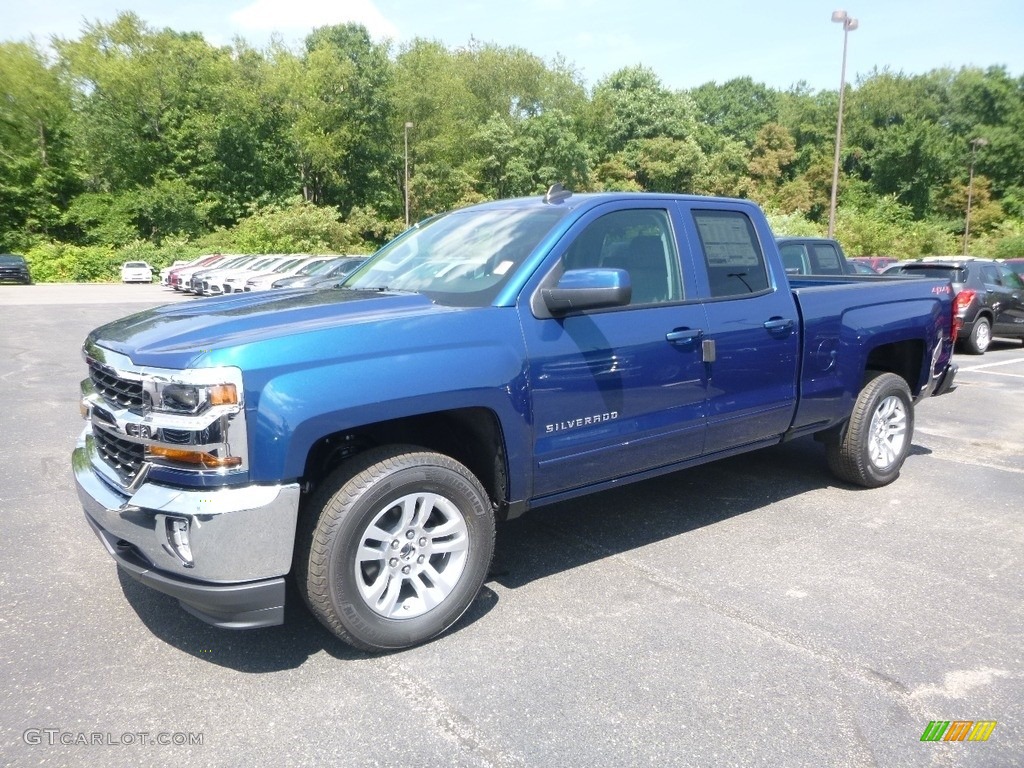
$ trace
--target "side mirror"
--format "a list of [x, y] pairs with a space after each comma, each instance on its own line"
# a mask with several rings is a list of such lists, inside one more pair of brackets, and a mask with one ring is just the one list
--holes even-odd
[[571, 270], [564, 273], [555, 287], [542, 289], [541, 293], [546, 309], [554, 316], [580, 311], [622, 306], [627, 306], [631, 302], [632, 291], [629, 274], [623, 269], [592, 269]]

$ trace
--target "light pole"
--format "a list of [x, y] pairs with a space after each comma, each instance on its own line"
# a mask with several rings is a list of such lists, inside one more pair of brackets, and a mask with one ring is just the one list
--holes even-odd
[[405, 218], [405, 224], [408, 229], [410, 222], [409, 199], [409, 141], [408, 143], [409, 130], [415, 125], [411, 122], [405, 122], [404, 127], [404, 135], [405, 153], [404, 151], [405, 165], [404, 196]]
[[978, 148], [986, 145], [990, 142], [981, 137], [977, 137], [970, 142], [972, 146], [971, 158], [969, 176], [968, 193], [965, 224], [965, 229], [963, 249], [964, 256], [968, 256], [969, 246], [969, 237], [973, 190], [973, 181], [976, 157]]
[[832, 13], [831, 21], [843, 24], [844, 35], [843, 50], [836, 135], [828, 230], [828, 238], [834, 237], [841, 144], [843, 117], [848, 34], [859, 27], [858, 20], [849, 16], [845, 10], [837, 10]]

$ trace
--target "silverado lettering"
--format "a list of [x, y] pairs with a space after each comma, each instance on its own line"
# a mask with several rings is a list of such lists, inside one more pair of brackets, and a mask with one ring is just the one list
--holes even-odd
[[555, 424], [547, 424], [545, 428], [545, 433], [550, 433], [610, 421], [618, 418], [618, 412], [611, 412], [609, 413], [599, 414], [575, 419], [571, 421], [559, 422]]

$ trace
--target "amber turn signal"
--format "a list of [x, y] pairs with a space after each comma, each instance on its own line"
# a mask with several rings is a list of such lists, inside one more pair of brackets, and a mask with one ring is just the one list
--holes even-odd
[[235, 467], [241, 465], [242, 461], [241, 457], [231, 456], [220, 458], [205, 452], [201, 452], [167, 448], [156, 446], [148, 446], [150, 455], [178, 462], [198, 465], [204, 468], [214, 468]]
[[211, 405], [230, 405], [238, 403], [237, 391], [234, 384], [222, 384], [209, 387], [208, 393]]

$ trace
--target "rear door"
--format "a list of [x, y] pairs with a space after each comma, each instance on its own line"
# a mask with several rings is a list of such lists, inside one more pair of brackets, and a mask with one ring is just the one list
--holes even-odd
[[696, 265], [700, 295], [705, 299], [709, 339], [714, 343], [714, 360], [708, 364], [708, 419], [704, 453], [709, 454], [778, 438], [789, 428], [796, 408], [799, 343], [799, 319], [794, 301], [784, 276], [772, 274], [762, 243], [771, 248], [774, 241], [765, 224], [760, 232], [746, 205], [716, 202], [714, 209], [702, 208], [699, 202], [679, 204], [680, 225], [687, 234], [690, 262]]

